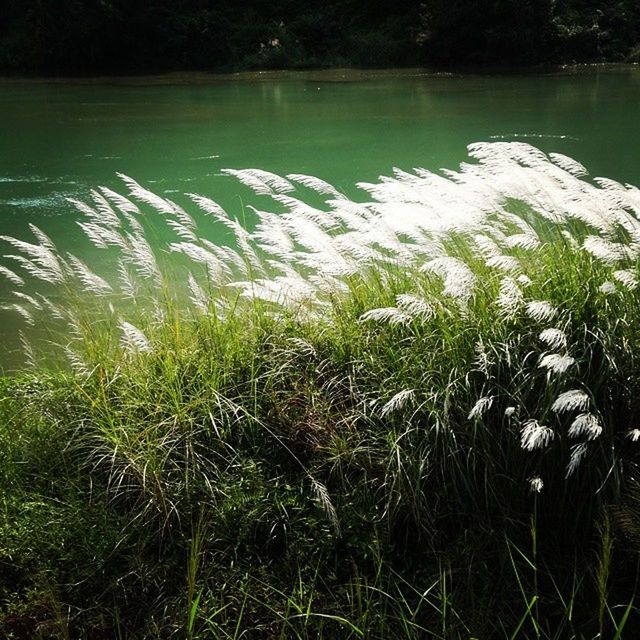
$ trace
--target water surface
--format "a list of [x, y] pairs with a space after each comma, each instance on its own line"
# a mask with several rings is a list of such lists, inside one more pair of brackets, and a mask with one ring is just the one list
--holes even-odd
[[[220, 77], [203, 75], [72, 81], [30, 81], [0, 80], [0, 234], [29, 238], [27, 223], [32, 221], [68, 248], [86, 256], [86, 244], [75, 249], [81, 235], [72, 230], [77, 216], [64, 198], [85, 197], [89, 189], [101, 184], [122, 191], [116, 172], [128, 174], [155, 191], [184, 203], [180, 193], [197, 192], [214, 198], [233, 213], [256, 199], [220, 169], [257, 167], [283, 174], [292, 172], [318, 175], [354, 197], [356, 180], [371, 180], [396, 168], [456, 166], [464, 159], [467, 143], [484, 140], [523, 140], [548, 151], [557, 151], [578, 158], [593, 173], [640, 185], [640, 70], [636, 67], [598, 67], [544, 74], [485, 76], [433, 75], [421, 71], [268, 73]], [[19, 361], [11, 352], [17, 344], [18, 320], [13, 312], [0, 311], [0, 339], [4, 344], [0, 367], [9, 368]], [[11, 299], [9, 283], [0, 281], [0, 298], [3, 305]]]

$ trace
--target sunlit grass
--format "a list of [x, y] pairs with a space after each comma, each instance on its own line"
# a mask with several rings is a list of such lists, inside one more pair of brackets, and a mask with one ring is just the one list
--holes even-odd
[[[11, 536], [1, 556], [21, 578], [16, 590], [4, 582], [5, 611], [0, 630], [38, 598], [45, 602], [41, 614], [72, 635], [103, 631], [124, 637], [425, 638], [618, 638], [634, 615], [640, 523], [636, 470], [640, 432], [640, 309], [637, 286], [640, 233], [638, 189], [607, 181], [589, 182], [576, 162], [519, 144], [473, 145], [476, 162], [444, 177], [419, 170], [367, 186], [370, 202], [352, 203], [324, 182], [296, 174], [287, 179], [251, 169], [234, 174], [288, 210], [278, 215], [257, 210], [249, 231], [210, 201], [194, 196], [195, 203], [234, 232], [235, 246], [217, 247], [198, 235], [194, 216], [127, 179], [135, 203], [104, 189], [84, 211], [89, 238], [119, 261], [120, 282], [111, 284], [37, 234], [37, 245], [4, 238], [24, 255], [13, 284], [31, 277], [66, 289], [66, 306], [33, 292], [19, 297], [20, 313], [33, 324], [56, 314], [49, 345], [34, 344], [30, 357], [37, 372], [4, 383], [3, 472], [8, 491], [1, 520], [5, 535], [15, 526], [32, 531], [30, 546]], [[166, 270], [145, 238], [144, 206], [158, 211], [180, 238], [170, 246], [184, 261]], [[72, 531], [55, 519], [50, 531], [38, 516], [16, 514], [20, 504], [36, 501], [77, 518], [86, 506], [89, 516]], [[295, 182], [328, 198], [323, 209], [293, 198]], [[37, 362], [57, 349], [69, 365], [55, 374]], [[88, 533], [104, 529], [103, 543], [91, 554]]]

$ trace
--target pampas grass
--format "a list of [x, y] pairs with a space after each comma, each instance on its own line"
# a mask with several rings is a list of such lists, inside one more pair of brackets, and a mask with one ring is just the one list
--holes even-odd
[[[640, 310], [637, 288], [640, 247], [640, 199], [637, 188], [606, 179], [590, 180], [579, 162], [522, 143], [470, 144], [468, 161], [454, 171], [397, 171], [374, 184], [361, 183], [365, 201], [353, 201], [323, 180], [298, 173], [283, 177], [255, 169], [226, 172], [254, 190], [262, 208], [247, 208], [245, 225], [204, 195], [188, 194], [186, 209], [122, 175], [128, 195], [103, 188], [92, 192], [88, 203], [75, 202], [87, 240], [114, 261], [110, 276], [71, 255], [63, 256], [39, 229], [32, 228], [36, 243], [5, 237], [13, 264], [0, 271], [17, 289], [11, 305], [28, 323], [58, 325], [28, 356], [37, 365], [39, 354], [57, 349], [73, 373], [58, 384], [73, 389], [73, 401], [45, 411], [34, 401], [23, 406], [32, 420], [53, 421], [63, 430], [79, 477], [90, 479], [138, 536], [150, 536], [159, 550], [187, 548], [192, 523], [205, 518], [210, 541], [196, 545], [219, 574], [230, 573], [232, 600], [219, 603], [225, 588], [213, 574], [189, 581], [189, 636], [212, 629], [222, 637], [233, 637], [233, 622], [214, 612], [228, 610], [248, 628], [277, 628], [281, 637], [422, 637], [438, 628], [441, 637], [559, 637], [557, 628], [577, 635], [604, 623], [595, 619], [589, 556], [604, 513], [613, 508], [635, 523], [630, 501], [638, 457]], [[230, 241], [216, 244], [199, 230], [200, 214], [223, 226]], [[162, 247], [148, 240], [157, 224], [174, 236]], [[477, 578], [490, 566], [500, 568], [488, 590]], [[544, 571], [547, 593], [538, 600], [538, 581]], [[305, 190], [313, 190], [313, 205], [304, 202]], [[290, 596], [291, 580], [299, 580], [299, 591]], [[52, 289], [60, 291], [55, 303], [47, 297]], [[533, 561], [526, 550], [533, 534]], [[536, 563], [543, 548], [546, 565]]]

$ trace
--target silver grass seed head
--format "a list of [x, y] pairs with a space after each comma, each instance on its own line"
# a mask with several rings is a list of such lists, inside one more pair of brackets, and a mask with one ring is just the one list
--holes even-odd
[[14, 304], [3, 307], [5, 309], [12, 309], [16, 311], [23, 319], [28, 325], [34, 325], [35, 321], [33, 316], [29, 310], [25, 306], [15, 303]]
[[545, 344], [551, 348], [558, 349], [566, 348], [567, 344], [567, 338], [565, 332], [557, 328], [549, 328], [542, 331], [539, 335], [539, 339]]
[[600, 285], [599, 290], [602, 294], [608, 295], [615, 294], [617, 290], [615, 283], [610, 281], [606, 281]]
[[636, 273], [631, 270], [615, 270], [613, 274], [614, 279], [620, 282], [627, 288], [630, 290], [635, 290], [638, 286], [638, 278]]
[[505, 245], [509, 248], [515, 248], [527, 250], [533, 250], [538, 249], [541, 245], [540, 241], [536, 235], [529, 233], [522, 233], [509, 236], [505, 239]]
[[83, 262], [74, 255], [69, 254], [68, 259], [71, 269], [72, 274], [80, 281], [83, 286], [85, 291], [99, 296], [111, 293], [113, 289], [108, 282], [96, 274]]
[[406, 324], [411, 321], [411, 316], [395, 307], [389, 307], [385, 308], [380, 308], [371, 310], [366, 312], [360, 316], [359, 321], [362, 322], [374, 321], [388, 324], [394, 326]]
[[538, 365], [541, 368], [545, 368], [549, 373], [564, 374], [571, 366], [575, 364], [575, 359], [572, 357], [567, 355], [553, 354], [547, 354], [542, 357]]
[[494, 400], [494, 396], [486, 396], [477, 400], [473, 407], [468, 415], [468, 419], [472, 420], [476, 418], [479, 418], [492, 408]]
[[190, 293], [190, 299], [193, 305], [202, 313], [207, 313], [209, 309], [209, 301], [208, 297], [191, 272], [188, 274], [188, 286]]
[[477, 278], [468, 265], [462, 261], [454, 257], [447, 256], [433, 259], [422, 266], [420, 270], [427, 273], [431, 272], [443, 279], [444, 283], [443, 295], [464, 301], [468, 300], [472, 297], [474, 288]]
[[553, 152], [549, 153], [549, 157], [557, 166], [577, 177], [582, 177], [588, 175], [587, 169], [580, 163], [572, 158], [562, 154]]
[[24, 286], [25, 282], [23, 278], [7, 267], [0, 265], [0, 274], [4, 275], [9, 281], [18, 286]]
[[141, 213], [139, 208], [130, 200], [106, 187], [101, 187], [99, 188], [103, 195], [113, 203], [122, 213], [139, 215]]
[[525, 306], [525, 310], [528, 316], [538, 322], [545, 322], [551, 320], [555, 315], [557, 311], [555, 307], [550, 303], [546, 301], [530, 301]]
[[32, 296], [23, 292], [19, 291], [13, 291], [13, 295], [23, 300], [29, 304], [38, 311], [42, 311], [42, 305], [39, 300], [36, 299]]
[[587, 252], [608, 265], [613, 265], [627, 257], [627, 248], [623, 245], [605, 239], [599, 236], [588, 236], [583, 243], [583, 247]]
[[516, 257], [505, 255], [499, 255], [486, 259], [486, 265], [507, 273], [517, 273], [521, 267], [521, 263]]
[[520, 274], [520, 275], [516, 277], [516, 282], [520, 285], [525, 288], [531, 285], [533, 282], [530, 277], [525, 274]]
[[632, 442], [636, 442], [640, 441], [640, 429], [636, 428], [637, 429], [633, 429], [628, 432], [626, 437], [632, 441]]
[[321, 194], [343, 199], [345, 197], [330, 184], [319, 178], [302, 174], [288, 174], [286, 179], [296, 182]]
[[521, 433], [521, 445], [523, 449], [531, 451], [545, 447], [554, 439], [555, 435], [552, 429], [546, 426], [542, 425], [535, 419], [530, 419], [524, 423]]
[[397, 393], [383, 406], [379, 417], [384, 417], [388, 414], [397, 411], [401, 409], [415, 397], [415, 389], [406, 389]]
[[579, 443], [571, 447], [570, 459], [566, 471], [565, 478], [568, 478], [574, 474], [580, 465], [586, 454], [588, 449], [587, 443]]
[[434, 316], [435, 312], [433, 305], [421, 298], [410, 294], [401, 294], [396, 297], [396, 302], [399, 309], [413, 318], [418, 318], [426, 320]]
[[603, 433], [603, 428], [598, 417], [590, 413], [581, 413], [573, 421], [569, 430], [568, 435], [573, 438], [584, 436], [588, 440], [592, 440], [597, 438]]
[[534, 476], [529, 479], [529, 488], [530, 492], [538, 494], [542, 491], [544, 487], [544, 483], [542, 479], [538, 476]]
[[121, 343], [124, 350], [128, 353], [148, 353], [152, 351], [151, 344], [143, 332], [132, 324], [126, 321], [122, 320], [118, 323], [122, 332]]
[[524, 302], [524, 297], [522, 292], [515, 280], [509, 277], [506, 277], [501, 280], [499, 293], [496, 302], [502, 313], [507, 316], [511, 316], [515, 314]]
[[558, 396], [552, 405], [551, 410], [557, 413], [561, 413], [573, 411], [584, 411], [588, 408], [590, 400], [588, 395], [584, 391], [575, 389], [564, 392]]

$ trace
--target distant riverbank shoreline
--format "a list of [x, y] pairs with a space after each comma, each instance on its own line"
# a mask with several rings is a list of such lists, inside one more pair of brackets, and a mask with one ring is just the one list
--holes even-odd
[[288, 80], [306, 80], [314, 82], [359, 82], [389, 78], [404, 77], [411, 78], [422, 77], [429, 78], [502, 75], [569, 75], [624, 72], [640, 70], [640, 63], [594, 63], [521, 67], [463, 67], [447, 70], [424, 67], [406, 67], [371, 69], [353, 67], [337, 68], [322, 68], [306, 70], [281, 69], [231, 72], [179, 71], [154, 74], [111, 74], [91, 76], [83, 75], [64, 75], [60, 76], [0, 75], [0, 85], [9, 84], [77, 84], [161, 86], [166, 85], [196, 85], [230, 81], [249, 82], [283, 81]]

